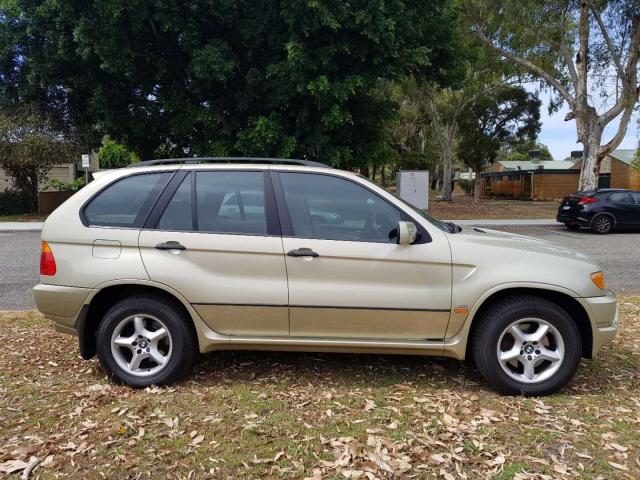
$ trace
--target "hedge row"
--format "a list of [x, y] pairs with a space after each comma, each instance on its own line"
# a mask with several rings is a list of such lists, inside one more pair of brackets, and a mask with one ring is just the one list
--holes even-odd
[[26, 193], [16, 190], [10, 190], [12, 189], [0, 192], [0, 215], [14, 215], [32, 213], [37, 210], [37, 206], [33, 204], [32, 198]]

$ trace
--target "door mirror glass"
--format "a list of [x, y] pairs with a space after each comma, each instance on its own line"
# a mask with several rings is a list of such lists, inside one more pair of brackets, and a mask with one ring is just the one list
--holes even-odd
[[403, 245], [412, 244], [416, 240], [417, 234], [417, 228], [415, 224], [411, 222], [404, 221], [400, 221], [398, 224], [398, 244]]

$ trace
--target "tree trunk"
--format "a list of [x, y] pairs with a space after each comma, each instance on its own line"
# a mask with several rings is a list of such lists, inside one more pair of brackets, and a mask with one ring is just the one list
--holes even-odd
[[442, 144], [443, 150], [443, 176], [442, 199], [446, 201], [452, 201], [452, 173], [453, 151], [455, 135], [455, 127], [451, 125], [447, 127], [446, 135]]
[[385, 167], [387, 167], [383, 164], [382, 166], [381, 164], [381, 186], [384, 187], [385, 187], [386, 182]]
[[452, 145], [447, 141], [444, 146], [443, 153], [443, 178], [442, 195], [442, 199], [446, 201], [451, 201], [452, 199], [451, 176], [452, 178], [452, 162], [453, 150]]
[[597, 117], [595, 111], [586, 113], [583, 118], [578, 117], [576, 120], [578, 132], [578, 137], [583, 146], [583, 161], [579, 183], [579, 190], [582, 191], [596, 189], [598, 186], [600, 163], [602, 159], [599, 153], [603, 130], [599, 125], [597, 121]]
[[476, 165], [475, 174], [473, 197], [474, 202], [477, 203], [480, 199], [482, 191], [483, 183], [483, 179], [481, 178], [482, 168]]

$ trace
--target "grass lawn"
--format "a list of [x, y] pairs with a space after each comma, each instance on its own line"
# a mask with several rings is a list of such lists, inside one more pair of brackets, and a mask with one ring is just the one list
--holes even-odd
[[191, 379], [173, 387], [136, 391], [108, 383], [96, 360], [81, 361], [74, 338], [55, 333], [50, 323], [34, 312], [0, 312], [0, 463], [0, 473], [14, 468], [16, 478], [30, 461], [37, 465], [30, 477], [119, 478], [361, 478], [528, 479], [575, 478], [640, 479], [640, 297], [620, 297], [621, 333], [594, 361], [584, 360], [572, 385], [561, 394], [544, 398], [503, 397], [490, 391], [474, 369], [461, 362], [412, 356], [336, 355], [293, 353], [222, 352], [202, 356]]
[[429, 213], [440, 219], [456, 220], [467, 219], [542, 219], [556, 218], [559, 202], [506, 200], [490, 199], [484, 200], [474, 203], [471, 196], [455, 196], [453, 202], [446, 202], [436, 199], [433, 192], [429, 204]]
[[46, 215], [30, 214], [23, 214], [19, 215], [0, 215], [0, 222], [37, 222], [44, 221], [47, 217]]

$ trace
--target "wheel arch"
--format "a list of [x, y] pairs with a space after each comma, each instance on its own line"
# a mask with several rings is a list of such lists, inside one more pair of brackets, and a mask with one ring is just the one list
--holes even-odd
[[198, 315], [184, 297], [165, 285], [154, 282], [139, 280], [131, 280], [119, 282], [111, 282], [98, 286], [86, 300], [76, 323], [76, 329], [78, 333], [81, 356], [86, 360], [96, 355], [96, 340], [95, 336], [100, 322], [106, 312], [117, 302], [131, 295], [144, 294], [154, 295], [170, 301], [178, 308], [184, 311], [191, 320], [191, 325], [196, 335], [199, 329], [197, 323], [199, 319]]
[[563, 291], [537, 286], [512, 286], [499, 289], [492, 292], [478, 302], [478, 304], [472, 313], [472, 317], [467, 321], [468, 334], [466, 335], [465, 350], [465, 357], [470, 358], [471, 339], [475, 333], [475, 326], [477, 326], [482, 315], [488, 308], [505, 299], [520, 295], [535, 296], [551, 301], [567, 312], [573, 320], [581, 334], [582, 350], [583, 357], [588, 358], [592, 357], [593, 335], [591, 323], [588, 313], [582, 305], [573, 297], [568, 293]]

